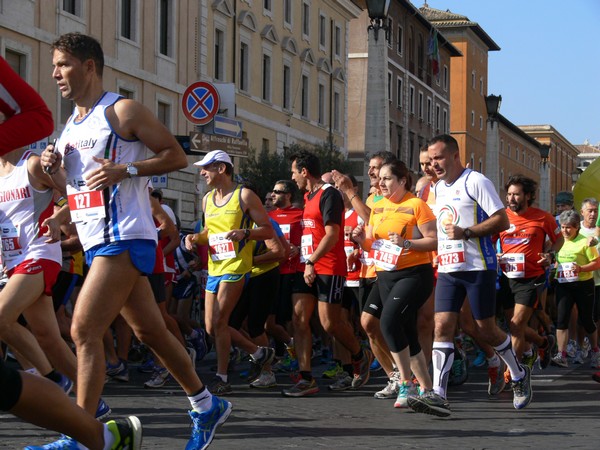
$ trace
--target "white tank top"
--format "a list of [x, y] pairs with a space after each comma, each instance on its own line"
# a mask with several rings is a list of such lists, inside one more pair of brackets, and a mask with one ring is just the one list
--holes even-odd
[[105, 115], [105, 109], [123, 98], [117, 94], [106, 92], [89, 113], [81, 122], [74, 122], [75, 114], [71, 116], [57, 143], [57, 148], [63, 157], [63, 164], [67, 174], [67, 190], [72, 219], [76, 223], [78, 234], [85, 251], [97, 245], [135, 239], [147, 239], [157, 241], [157, 235], [151, 213], [148, 188], [148, 179], [144, 177], [127, 178], [118, 184], [109, 187], [100, 192], [90, 192], [84, 181], [89, 172], [101, 166], [92, 157], [108, 159], [118, 164], [124, 164], [148, 158], [148, 148], [138, 140], [125, 140], [113, 131]]
[[53, 192], [51, 188], [41, 191], [35, 189], [30, 185], [27, 164], [28, 158], [32, 156], [33, 152], [27, 151], [23, 155], [11, 173], [0, 178], [0, 229], [2, 240], [2, 257], [5, 267], [8, 271], [26, 260], [33, 260], [44, 259], [54, 261], [60, 264], [62, 260], [62, 254], [59, 242], [49, 244], [45, 242], [48, 238], [43, 235], [42, 222], [53, 214]]

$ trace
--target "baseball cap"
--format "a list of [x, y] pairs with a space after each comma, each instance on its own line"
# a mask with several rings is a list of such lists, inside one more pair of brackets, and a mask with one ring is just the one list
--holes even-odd
[[199, 161], [194, 163], [194, 165], [201, 166], [203, 167], [215, 162], [221, 162], [229, 164], [233, 167], [233, 164], [229, 155], [225, 152], [221, 150], [215, 150], [206, 154], [203, 159]]

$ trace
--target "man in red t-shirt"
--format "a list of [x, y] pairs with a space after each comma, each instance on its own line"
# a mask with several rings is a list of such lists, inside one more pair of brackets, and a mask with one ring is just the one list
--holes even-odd
[[309, 322], [316, 305], [323, 329], [351, 352], [354, 378], [361, 378], [361, 385], [367, 382], [372, 356], [370, 350], [362, 350], [351, 326], [347, 322], [340, 320], [344, 283], [347, 271], [344, 247], [344, 205], [341, 195], [337, 189], [321, 180], [320, 163], [318, 157], [308, 151], [302, 151], [292, 155], [292, 178], [300, 189], [305, 189], [305, 207], [302, 221], [303, 231], [301, 243], [301, 265], [294, 285], [293, 304], [293, 315], [295, 346], [298, 357], [301, 378], [292, 388], [283, 390], [285, 396], [299, 397], [316, 393], [319, 389], [311, 372], [312, 335]]
[[551, 251], [559, 251], [564, 241], [553, 216], [545, 211], [531, 206], [535, 200], [537, 185], [535, 181], [522, 175], [515, 175], [510, 177], [505, 187], [507, 194], [507, 213], [511, 226], [500, 234], [500, 249], [499, 262], [502, 269], [501, 284], [502, 288], [499, 294], [499, 300], [503, 303], [505, 310], [509, 310], [514, 306], [510, 326], [514, 351], [519, 359], [524, 356], [523, 361], [531, 366], [537, 356], [529, 343], [535, 344], [539, 350], [542, 367], [546, 367], [549, 362], [551, 350], [556, 340], [550, 335], [543, 337], [527, 325], [535, 309], [540, 307], [540, 298], [545, 286], [546, 281], [544, 264], [549, 264], [551, 257], [544, 248], [547, 237], [552, 244]]

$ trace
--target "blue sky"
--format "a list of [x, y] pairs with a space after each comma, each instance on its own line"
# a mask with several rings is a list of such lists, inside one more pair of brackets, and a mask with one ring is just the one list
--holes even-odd
[[[427, 0], [430, 7], [465, 15], [472, 21], [477, 22], [498, 45], [502, 50], [489, 53], [488, 94], [502, 95], [501, 114], [516, 125], [551, 125], [574, 145], [581, 144], [587, 139], [593, 145], [600, 144], [600, 52], [597, 45], [600, 16], [600, 0]], [[416, 7], [423, 6], [423, 0], [411, 0]]]

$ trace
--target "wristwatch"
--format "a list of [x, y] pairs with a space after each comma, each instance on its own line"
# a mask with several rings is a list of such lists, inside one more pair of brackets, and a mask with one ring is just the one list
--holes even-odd
[[411, 248], [412, 244], [413, 243], [409, 240], [405, 239], [403, 242], [403, 248], [407, 250], [409, 250]]
[[129, 178], [135, 177], [138, 176], [138, 169], [134, 166], [132, 162], [128, 162], [126, 166], [126, 171]]
[[250, 236], [250, 229], [246, 229], [248, 228], [244, 229], [244, 239], [246, 239], [247, 240]]
[[468, 241], [472, 236], [472, 230], [468, 229], [470, 228], [465, 228], [463, 231], [464, 240]]
[[314, 266], [314, 262], [309, 259], [305, 261], [305, 264], [310, 266]]

